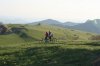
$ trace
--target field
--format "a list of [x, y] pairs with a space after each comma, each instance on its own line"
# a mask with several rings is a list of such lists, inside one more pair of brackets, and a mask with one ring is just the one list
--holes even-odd
[[[94, 34], [87, 33], [74, 30], [61, 28], [52, 26], [34, 26], [27, 26], [25, 27], [29, 30], [28, 31], [24, 31], [30, 36], [31, 36], [31, 39], [26, 39], [22, 37], [19, 36], [19, 34], [14, 34], [14, 33], [6, 35], [0, 35], [0, 66], [93, 66], [94, 63], [98, 61], [100, 54], [100, 42], [98, 41], [92, 41], [87, 39]], [[44, 37], [44, 32], [50, 30], [54, 33], [55, 37], [59, 40], [56, 42], [50, 43], [46, 43], [38, 41], [39, 40]], [[74, 35], [76, 35], [76, 34], [80, 37], [76, 40], [77, 39], [73, 39]], [[97, 62], [96, 64], [98, 64]]]
[[100, 53], [100, 42], [96, 43], [94, 42], [90, 43], [92, 42], [77, 42], [76, 44], [76, 41], [70, 42], [70, 41], [65, 43], [61, 42], [63, 43], [49, 44], [44, 44], [42, 43], [38, 44], [38, 42], [28, 43], [18, 44], [14, 44], [4, 45], [0, 46], [0, 66], [92, 66], [93, 62], [95, 62], [96, 58], [99, 57]]

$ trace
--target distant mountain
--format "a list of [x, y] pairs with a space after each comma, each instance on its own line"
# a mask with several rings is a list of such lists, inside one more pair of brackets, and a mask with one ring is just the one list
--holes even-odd
[[62, 23], [56, 20], [51, 19], [48, 19], [44, 20], [31, 23], [29, 24], [33, 25], [31, 24], [35, 25], [39, 23], [49, 25], [56, 25], [60, 26]]
[[79, 24], [74, 26], [69, 27], [71, 28], [81, 30], [89, 32], [96, 33], [100, 34], [100, 19], [96, 19], [92, 20], [88, 20], [84, 23]]
[[62, 24], [65, 26], [74, 26], [79, 24], [81, 23], [76, 23], [70, 22], [66, 22]]
[[70, 28], [83, 31], [88, 32], [90, 32], [100, 34], [100, 19], [88, 20], [84, 23], [80, 23], [68, 22], [62, 23], [56, 20], [51, 19], [48, 19], [44, 20], [36, 22], [30, 23], [31, 25], [35, 25], [39, 23], [43, 24], [50, 25], [58, 26], [66, 28]]
[[69, 26], [73, 26], [79, 24], [79, 23], [67, 22], [63, 23], [56, 20], [51, 19], [48, 19], [44, 20], [36, 22], [30, 23], [31, 25], [35, 25], [39, 23], [49, 25], [53, 25], [63, 27]]

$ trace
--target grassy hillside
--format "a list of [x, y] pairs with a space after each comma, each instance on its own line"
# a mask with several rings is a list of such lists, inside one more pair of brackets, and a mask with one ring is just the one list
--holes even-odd
[[28, 30], [29, 30], [28, 33], [32, 36], [36, 38], [41, 38], [39, 37], [43, 38], [44, 36], [44, 34], [45, 32], [50, 30], [54, 35], [54, 37], [58, 38], [59, 39], [71, 40], [75, 40], [74, 39], [75, 36], [79, 36], [79, 39], [77, 40], [86, 40], [92, 36], [93, 34], [79, 31], [78, 30], [68, 29], [63, 28], [59, 27], [52, 26], [46, 25], [42, 25], [40, 26], [27, 26]]
[[[35, 39], [39, 40], [45, 37], [44, 36], [44, 35], [47, 30], [48, 33], [49, 30], [55, 35], [53, 36], [59, 40], [65, 40], [63, 41], [70, 40], [88, 40], [93, 34], [83, 32], [75, 30], [62, 28], [53, 26], [45, 25], [39, 25], [41, 26], [35, 25], [33, 26], [29, 25], [25, 25], [24, 27], [28, 30], [24, 30], [25, 33], [33, 39], [28, 39], [20, 37], [20, 35], [18, 34], [13, 33], [5, 35], [0, 35], [0, 44], [9, 44], [22, 43], [27, 42], [25, 41], [30, 42], [31, 41], [32, 43]], [[22, 26], [20, 25], [12, 25], [10, 26], [17, 27]]]
[[[20, 34], [21, 33], [12, 33], [4, 35], [0, 35], [0, 66], [92, 66], [97, 58], [99, 58], [100, 46], [100, 42], [91, 41], [87, 41], [93, 34], [82, 32], [75, 30], [70, 29], [66, 29], [58, 27], [46, 25], [36, 26], [25, 25], [24, 27], [28, 29], [27, 30], [23, 30], [30, 38], [21, 37]], [[60, 41], [56, 43], [44, 43], [36, 41], [38, 39], [44, 38], [44, 33], [50, 30], [53, 34], [54, 32], [54, 37], [55, 37]], [[75, 36], [79, 36], [79, 38], [77, 40], [85, 40], [83, 41], [73, 41], [71, 40], [76, 40]], [[22, 25], [11, 25], [14, 27], [18, 27]], [[62, 42], [59, 40], [63, 40]], [[72, 41], [67, 41], [70, 40]]]

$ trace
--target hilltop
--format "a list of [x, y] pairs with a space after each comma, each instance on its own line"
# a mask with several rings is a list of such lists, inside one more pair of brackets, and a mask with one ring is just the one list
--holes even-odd
[[30, 23], [28, 24], [35, 25], [39, 23], [47, 25], [51, 25], [60, 27], [73, 26], [79, 24], [79, 23], [70, 22], [70, 21], [62, 23], [62, 22], [52, 19], [47, 19], [43, 20], [35, 22]]

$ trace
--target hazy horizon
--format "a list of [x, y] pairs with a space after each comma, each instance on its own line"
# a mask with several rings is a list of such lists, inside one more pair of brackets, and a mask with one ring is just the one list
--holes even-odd
[[89, 19], [99, 19], [100, 17], [100, 3], [99, 5], [100, 0], [0, 0], [0, 21], [2, 21], [2, 18], [9, 19], [13, 18], [12, 19], [14, 20], [15, 19], [19, 20], [17, 19], [25, 19], [25, 24], [28, 21], [38, 21], [46, 19], [52, 19], [57, 20], [61, 22], [71, 21], [73, 22], [80, 23], [84, 22]]
[[[29, 18], [31, 19], [27, 18], [15, 17], [0, 17], [0, 22], [4, 23], [5, 24], [25, 24], [35, 22], [37, 22], [50, 19], [51, 18], [45, 18], [47, 19], [43, 18]], [[62, 23], [68, 22], [79, 23], [84, 23], [88, 20], [95, 20], [93, 19], [89, 19], [81, 21], [78, 21], [74, 22], [76, 21], [67, 20], [65, 21], [61, 20], [57, 19], [59, 20], [55, 19], [51, 19], [51, 20], [55, 20]]]

